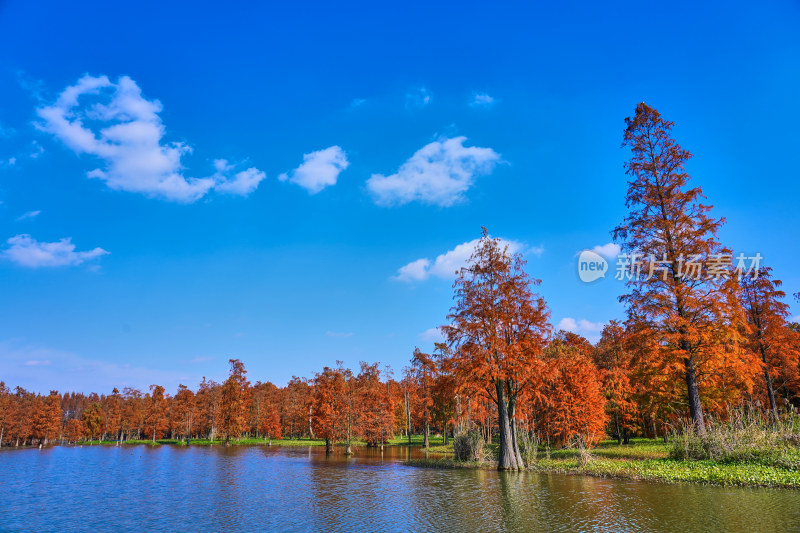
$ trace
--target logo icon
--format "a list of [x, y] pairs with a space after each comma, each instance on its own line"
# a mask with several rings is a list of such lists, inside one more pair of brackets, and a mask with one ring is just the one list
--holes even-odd
[[581, 281], [585, 283], [590, 283], [600, 278], [604, 278], [608, 269], [608, 263], [602, 256], [591, 250], [584, 250], [579, 254], [578, 261], [578, 274]]

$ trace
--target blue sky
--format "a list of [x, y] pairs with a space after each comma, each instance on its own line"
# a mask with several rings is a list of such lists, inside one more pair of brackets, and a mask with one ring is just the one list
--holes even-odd
[[230, 357], [243, 359], [253, 379], [284, 383], [293, 375], [307, 376], [338, 359], [355, 368], [361, 359], [403, 368], [415, 345], [428, 350], [452, 303], [451, 276], [484, 226], [524, 254], [557, 323], [595, 339], [603, 322], [624, 315], [617, 298], [624, 286], [611, 278], [583, 285], [575, 272], [577, 252], [610, 243], [610, 232], [625, 214], [622, 131], [637, 102], [646, 101], [675, 123], [674, 136], [695, 155], [688, 169], [727, 224], [719, 236], [737, 252], [761, 253], [790, 292], [800, 291], [800, 276], [795, 267], [800, 183], [794, 158], [799, 140], [800, 8], [796, 2], [645, 5], [638, 3], [589, 3], [567, 7], [521, 3], [302, 4], [254, 7], [138, 2], [134, 5], [36, 3], [11, 0], [0, 3], [0, 379], [38, 391], [55, 389], [109, 392], [113, 386], [196, 385], [201, 376], [224, 379]]

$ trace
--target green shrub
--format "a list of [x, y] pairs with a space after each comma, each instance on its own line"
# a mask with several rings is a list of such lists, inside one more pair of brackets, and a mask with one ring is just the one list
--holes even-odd
[[457, 434], [453, 440], [454, 458], [456, 461], [475, 462], [485, 462], [487, 454], [482, 436], [476, 432]]

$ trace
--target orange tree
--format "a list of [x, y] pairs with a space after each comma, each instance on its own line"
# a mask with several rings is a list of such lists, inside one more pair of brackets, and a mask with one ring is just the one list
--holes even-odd
[[762, 363], [764, 386], [770, 410], [774, 418], [778, 418], [778, 408], [775, 396], [776, 383], [785, 386], [796, 383], [798, 379], [798, 351], [799, 345], [797, 332], [793, 331], [787, 323], [789, 312], [788, 306], [783, 300], [785, 293], [780, 290], [781, 280], [772, 279], [771, 268], [762, 268], [756, 276], [745, 275], [742, 280], [742, 302], [745, 309], [750, 327], [748, 331], [748, 346]]
[[483, 228], [482, 234], [466, 266], [461, 269], [454, 284], [456, 302], [448, 317], [450, 324], [442, 327], [447, 346], [442, 351], [446, 366], [452, 371], [457, 383], [467, 386], [481, 387], [498, 408], [499, 444], [498, 470], [516, 470], [524, 467], [516, 435], [516, 413], [518, 396], [527, 388], [534, 386], [542, 371], [543, 363], [542, 354], [550, 332], [549, 312], [543, 299], [532, 292], [531, 285], [537, 285], [540, 281], [530, 279], [523, 269], [524, 261], [519, 254], [511, 255], [498, 239], [489, 237], [487, 230]]
[[371, 365], [361, 361], [361, 370], [355, 381], [357, 406], [359, 406], [359, 417], [358, 432], [366, 441], [369, 446], [381, 446], [387, 441], [391, 434], [394, 426], [394, 412], [387, 386], [380, 381], [381, 377], [377, 362]]
[[417, 423], [416, 425], [422, 429], [424, 441], [423, 446], [428, 449], [430, 442], [430, 425], [432, 420], [433, 398], [433, 388], [438, 372], [437, 365], [430, 355], [422, 352], [415, 347], [411, 362], [412, 363], [410, 376], [413, 383], [412, 389], [415, 393], [412, 397], [414, 401], [413, 407], [409, 409]]
[[[168, 425], [167, 414], [167, 401], [164, 386], [154, 384], [150, 386], [151, 393], [146, 396], [146, 428], [150, 435], [153, 442], [162, 437]], [[87, 420], [87, 426], [92, 433], [92, 428]]]
[[316, 436], [325, 440], [326, 454], [331, 454], [333, 450], [333, 442], [347, 436], [347, 425], [345, 404], [348, 400], [346, 378], [343, 371], [339, 368], [325, 367], [322, 372], [316, 374], [313, 384], [313, 389], [311, 409], [311, 418], [313, 430]]
[[221, 422], [220, 427], [221, 432], [227, 445], [232, 437], [239, 439], [248, 427], [247, 421], [250, 403], [250, 385], [246, 377], [246, 371], [242, 362], [237, 359], [230, 359], [230, 373], [228, 379], [223, 383], [221, 392], [220, 415]]
[[593, 347], [586, 339], [573, 333], [561, 331], [554, 338], [545, 351], [548, 370], [543, 376], [539, 394], [535, 396], [533, 401], [534, 411], [537, 415], [537, 425], [548, 442], [553, 442], [560, 445], [575, 444], [580, 447], [592, 446], [601, 440], [604, 435], [608, 417], [605, 411], [606, 401], [603, 395], [602, 384], [597, 368], [589, 358]]
[[[725, 219], [713, 219], [708, 214], [712, 206], [702, 204], [702, 188], [688, 186], [689, 176], [684, 166], [692, 156], [671, 137], [672, 123], [663, 119], [655, 109], [641, 103], [636, 106], [635, 116], [627, 119], [623, 145], [630, 147], [632, 155], [625, 168], [629, 178], [626, 205], [630, 211], [613, 233], [633, 265], [639, 265], [641, 270], [630, 269], [627, 282], [629, 293], [621, 297], [633, 322], [656, 341], [659, 371], [683, 381], [691, 419], [698, 433], [705, 435], [703, 396], [715, 397], [723, 388], [720, 378], [734, 376], [745, 381], [753, 369], [738, 360], [741, 316], [735, 283], [724, 275], [725, 266], [730, 264], [730, 253], [717, 242], [717, 232]], [[718, 266], [713, 272], [708, 266], [715, 261]]]
[[624, 326], [617, 321], [613, 320], [604, 327], [601, 338], [593, 352], [594, 361], [599, 370], [602, 381], [602, 390], [607, 401], [606, 410], [609, 416], [612, 434], [621, 445], [623, 441], [627, 444], [630, 437], [636, 430], [636, 405], [633, 399], [633, 389], [631, 381], [631, 354], [627, 347], [628, 336]]

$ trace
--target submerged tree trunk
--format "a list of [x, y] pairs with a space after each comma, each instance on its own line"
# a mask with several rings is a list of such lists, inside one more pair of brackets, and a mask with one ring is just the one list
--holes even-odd
[[516, 395], [512, 395], [509, 399], [508, 403], [509, 407], [508, 411], [509, 415], [509, 423], [512, 441], [512, 449], [519, 469], [523, 469], [525, 465], [520, 450], [517, 428], [516, 413]]
[[497, 380], [496, 384], [498, 414], [499, 440], [498, 470], [518, 470], [519, 466], [517, 460], [516, 454], [513, 448], [513, 440], [511, 434], [511, 427], [509, 422], [508, 409], [505, 397], [505, 384], [503, 380]]
[[333, 452], [332, 440], [330, 438], [326, 438], [325, 441], [325, 451], [326, 455], [331, 455]]
[[407, 385], [404, 390], [404, 397], [407, 428], [406, 428], [409, 447], [412, 442], [412, 430], [411, 413], [410, 398], [408, 389]]

